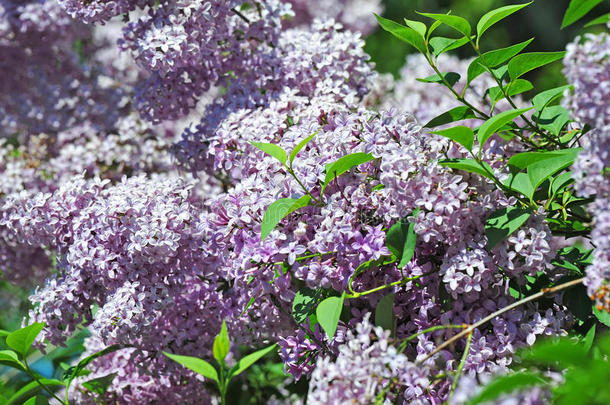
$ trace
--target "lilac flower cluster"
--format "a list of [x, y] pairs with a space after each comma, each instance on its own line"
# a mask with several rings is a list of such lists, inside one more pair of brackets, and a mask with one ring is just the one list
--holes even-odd
[[[196, 375], [181, 367], [170, 364], [165, 358], [143, 353], [147, 361], [146, 367], [154, 368], [157, 374], [156, 376], [144, 373], [145, 366], [138, 364], [138, 357], [134, 355], [137, 349], [127, 348], [109, 354], [95, 360], [92, 367], [95, 371], [87, 376], [76, 379], [72, 390], [74, 394], [71, 399], [76, 403], [91, 405], [99, 403], [100, 399], [98, 395], [87, 390], [81, 384], [85, 381], [115, 373], [112, 384], [102, 399], [107, 402], [119, 401], [123, 403], [174, 403], [178, 401], [186, 403], [196, 398], [202, 403], [211, 403], [212, 399], [203, 387], [202, 381]], [[105, 348], [102, 341], [94, 337], [86, 338], [84, 355], [91, 355]]]
[[12, 80], [3, 80], [0, 86], [0, 136], [7, 136], [25, 133], [51, 133], [87, 121], [103, 129], [111, 127], [118, 117], [118, 112], [127, 102], [120, 89], [108, 87], [99, 82], [99, 72], [96, 66], [81, 65], [78, 54], [72, 50], [72, 44], [83, 39], [87, 34], [86, 30], [64, 13], [55, 1], [16, 2], [8, 1], [0, 4], [0, 74]]
[[[509, 279], [522, 286], [527, 275], [550, 272], [554, 243], [543, 211], [534, 213], [524, 225], [490, 251], [484, 225], [491, 212], [517, 203], [487, 179], [441, 166], [439, 159], [466, 157], [465, 150], [448, 139], [427, 133], [421, 124], [458, 104], [447, 89], [414, 80], [432, 74], [416, 56], [409, 59], [398, 83], [377, 75], [363, 50], [362, 36], [325, 17], [335, 17], [349, 28], [368, 24], [361, 1], [338, 2], [261, 0], [251, 1], [64, 1], [3, 2], [0, 9], [0, 56], [1, 72], [20, 79], [0, 86], [0, 269], [6, 279], [26, 285], [48, 280], [33, 293], [30, 320], [45, 322], [44, 339], [60, 345], [83, 324], [92, 331], [85, 355], [115, 343], [125, 348], [94, 361], [91, 378], [117, 372], [105, 399], [119, 403], [209, 403], [217, 400], [197, 376], [163, 358], [162, 350], [210, 359], [213, 339], [225, 319], [234, 348], [278, 342], [285, 370], [293, 379], [310, 378], [309, 403], [371, 403], [378, 399], [408, 403], [440, 403], [448, 399], [454, 373], [465, 349], [463, 340], [425, 361], [426, 356], [455, 333], [455, 329], [421, 333], [432, 326], [472, 324], [516, 301], [509, 291]], [[539, 336], [563, 335], [573, 320], [559, 300], [542, 308], [532, 304], [503, 314], [473, 332], [472, 347], [464, 361], [464, 374], [473, 380], [506, 370], [517, 347], [533, 344]], [[599, 126], [588, 135], [575, 169], [580, 194], [596, 194], [594, 238], [599, 247], [589, 277], [590, 294], [595, 297], [606, 287], [609, 245], [608, 126]], [[299, 326], [290, 311], [295, 294], [306, 286], [328, 296], [352, 291], [345, 304], [349, 313], [332, 339], [310, 318]], [[403, 267], [385, 261], [391, 254], [386, 245], [387, 230], [404, 218], [412, 223], [417, 240], [412, 260]], [[298, 198], [309, 194], [312, 204], [288, 215], [261, 242], [261, 227], [266, 209], [279, 198]], [[526, 149], [520, 141], [493, 137], [480, 156], [500, 173], [509, 154]], [[325, 166], [350, 153], [370, 153], [373, 159], [344, 173], [323, 188]], [[369, 321], [382, 296], [393, 292], [394, 336]], [[313, 134], [289, 168], [251, 144], [268, 141], [289, 152]], [[483, 98], [492, 78], [484, 75], [465, 93], [468, 100], [482, 109], [491, 107]], [[439, 60], [440, 70], [465, 72], [469, 62], [443, 55]], [[585, 122], [604, 108], [575, 102]], [[77, 53], [71, 45], [90, 34], [93, 40]], [[77, 389], [72, 399], [81, 404], [95, 401]], [[574, 66], [591, 53], [573, 48]], [[119, 14], [131, 19], [120, 33]], [[391, 287], [370, 294], [366, 291], [392, 283]], [[587, 62], [598, 71], [603, 59]], [[581, 71], [574, 70], [573, 81], [583, 80]], [[71, 18], [87, 23], [106, 23], [92, 28]], [[20, 95], [24, 104], [6, 101]], [[396, 342], [409, 338], [402, 351]], [[576, 85], [573, 99], [583, 98]], [[23, 62], [19, 73], [13, 61]], [[366, 261], [370, 266], [354, 273]]]
[[380, 0], [344, 0], [331, 2], [316, 0], [287, 0], [292, 6], [295, 15], [293, 19], [288, 20], [288, 25], [308, 25], [316, 18], [332, 18], [344, 25], [349, 30], [362, 32], [363, 34], [367, 34], [373, 31], [377, 27], [374, 13], [381, 14], [383, 7]]
[[590, 295], [595, 301], [598, 309], [610, 312], [610, 159], [610, 35], [602, 33], [598, 35], [587, 35], [583, 40], [579, 38], [567, 47], [568, 51], [564, 60], [565, 68], [564, 73], [575, 89], [565, 97], [566, 105], [578, 121], [591, 125], [594, 128], [580, 139], [583, 149], [572, 168], [573, 176], [576, 181], [575, 188], [582, 196], [596, 198], [589, 208], [593, 218], [593, 228], [591, 239], [595, 247], [593, 263], [587, 270], [586, 284]]
[[[389, 332], [379, 327], [373, 327], [367, 314], [362, 323], [357, 324], [353, 331], [348, 331], [347, 342], [339, 347], [339, 352], [336, 360], [325, 357], [318, 361], [310, 382], [308, 404], [343, 404], [347, 403], [362, 404], [374, 403], [383, 391], [394, 384], [406, 387], [401, 399], [406, 403], [427, 403], [431, 401], [440, 401], [448, 387], [444, 384], [431, 386], [428, 367], [418, 366], [411, 362], [390, 343]], [[435, 398], [430, 396], [431, 390]]]

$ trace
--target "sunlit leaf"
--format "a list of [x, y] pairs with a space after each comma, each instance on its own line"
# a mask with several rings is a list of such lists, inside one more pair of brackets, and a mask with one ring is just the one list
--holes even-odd
[[6, 343], [11, 349], [25, 357], [36, 338], [43, 329], [45, 325], [44, 323], [35, 323], [10, 333], [6, 338]]
[[508, 69], [511, 80], [515, 80], [524, 74], [530, 71], [561, 59], [565, 56], [565, 51], [561, 51], [559, 52], [534, 52], [521, 54], [514, 57], [508, 64]]
[[477, 39], [476, 43], [478, 47], [480, 39], [485, 31], [498, 22], [532, 3], [532, 1], [524, 4], [510, 5], [498, 8], [491, 11], [482, 16], [477, 25]]
[[379, 24], [384, 30], [390, 33], [399, 39], [415, 47], [420, 53], [425, 54], [427, 53], [425, 43], [423, 38], [414, 30], [408, 27], [399, 24], [393, 21], [379, 16], [380, 15], [375, 14]]
[[604, 0], [571, 0], [568, 8], [564, 16], [561, 27], [562, 29], [572, 24], [577, 21], [583, 17], [591, 10], [596, 6]]
[[261, 241], [264, 241], [266, 238], [273, 230], [281, 220], [291, 213], [299, 209], [308, 205], [311, 200], [310, 195], [306, 195], [298, 199], [286, 198], [280, 199], [270, 204], [265, 213], [261, 225]]
[[434, 134], [437, 134], [450, 139], [465, 147], [467, 150], [472, 151], [473, 144], [475, 135], [473, 130], [471, 128], [463, 126], [456, 126], [448, 129], [431, 132]]
[[449, 26], [453, 28], [467, 37], [470, 37], [471, 33], [471, 27], [468, 21], [461, 17], [453, 15], [447, 14], [423, 13], [418, 13], [419, 14], [431, 18]]
[[472, 159], [458, 158], [460, 159], [449, 159], [441, 160], [437, 163], [442, 166], [465, 171], [478, 174], [488, 178], [492, 178], [493, 170], [486, 162], [482, 162], [483, 167], [476, 161]]
[[330, 339], [334, 337], [338, 324], [342, 310], [345, 295], [344, 294], [340, 297], [335, 297], [335, 296], [327, 298], [318, 304], [316, 311], [317, 321]]
[[215, 368], [211, 364], [204, 360], [196, 357], [178, 355], [169, 353], [167, 352], [163, 352], [166, 356], [180, 364], [197, 373], [218, 383], [218, 374]]
[[280, 161], [283, 164], [285, 164], [287, 160], [287, 154], [282, 148], [277, 145], [269, 143], [251, 142], [251, 144], [268, 155], [273, 157]]

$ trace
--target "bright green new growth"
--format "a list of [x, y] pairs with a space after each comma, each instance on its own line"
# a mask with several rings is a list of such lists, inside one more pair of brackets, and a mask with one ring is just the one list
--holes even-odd
[[267, 347], [245, 356], [239, 360], [236, 365], [229, 369], [225, 363], [225, 359], [230, 350], [230, 341], [225, 320], [223, 320], [219, 334], [215, 337], [213, 345], [213, 356], [217, 363], [217, 367], [206, 361], [196, 357], [180, 355], [164, 352], [162, 353], [167, 357], [197, 373], [215, 382], [219, 392], [221, 400], [221, 404], [226, 404], [227, 389], [232, 379], [246, 370], [261, 358], [275, 349], [277, 345], [273, 344]]

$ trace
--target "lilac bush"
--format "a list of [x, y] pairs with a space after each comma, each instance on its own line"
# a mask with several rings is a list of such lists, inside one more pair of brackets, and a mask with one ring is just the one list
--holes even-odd
[[[552, 337], [583, 336], [591, 325], [609, 325], [610, 297], [609, 44], [607, 33], [577, 38], [564, 53], [525, 53], [522, 46], [484, 52], [478, 42], [488, 26], [525, 6], [511, 6], [500, 18], [497, 9], [480, 20], [477, 35], [462, 17], [432, 14], [402, 25], [372, 14], [381, 12], [380, 2], [271, 0], [127, 1], [0, 1], [0, 72], [14, 79], [0, 83], [0, 272], [2, 279], [32, 290], [25, 328], [40, 328], [28, 344], [47, 352], [86, 329], [85, 350], [60, 380], [48, 380], [42, 391], [62, 403], [229, 403], [233, 386], [255, 386], [247, 368], [273, 357], [283, 372], [269, 403], [343, 404], [352, 403], [458, 404], [473, 400], [495, 376], [510, 376], [521, 365], [517, 352]], [[363, 49], [364, 37], [376, 24], [421, 52], [408, 57], [398, 79], [379, 74]], [[524, 97], [534, 86], [522, 77], [528, 71], [563, 58], [568, 85]], [[546, 403], [563, 378], [554, 373], [546, 386], [502, 392], [501, 403]], [[6, 343], [16, 354], [11, 366], [37, 378], [11, 336]], [[458, 31], [456, 39], [433, 37], [427, 16]], [[445, 50], [471, 46], [474, 57], [460, 60]]]

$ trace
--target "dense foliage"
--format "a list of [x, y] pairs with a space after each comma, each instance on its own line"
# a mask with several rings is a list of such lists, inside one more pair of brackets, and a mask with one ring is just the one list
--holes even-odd
[[[1, 403], [184, 404], [232, 403], [321, 404], [608, 403], [610, 303], [610, 39], [607, 13], [588, 24], [594, 31], [574, 39], [565, 50], [528, 52], [531, 40], [487, 50], [482, 39], [515, 13], [526, 13], [530, 3], [507, 5], [487, 12], [474, 24], [455, 14], [424, 13], [400, 23], [381, 17], [381, 2], [358, 0], [116, 0], [1, 0], [0, 5], [0, 273], [5, 283], [1, 302], [16, 300], [14, 290], [31, 291], [29, 312], [18, 331], [3, 331]], [[376, 72], [361, 38], [377, 26], [414, 49], [397, 78]], [[531, 72], [562, 61], [566, 85], [541, 89]], [[561, 24], [574, 25], [603, 0], [572, 0]]]

